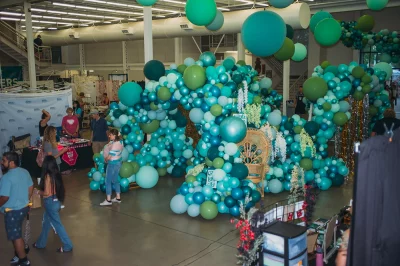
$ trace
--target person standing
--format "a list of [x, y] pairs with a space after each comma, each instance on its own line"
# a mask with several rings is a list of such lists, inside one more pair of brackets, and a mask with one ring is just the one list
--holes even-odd
[[[118, 133], [120, 133], [115, 129], [111, 129], [109, 135], [111, 141], [104, 148], [103, 155], [106, 164], [107, 162], [106, 175], [106, 199], [99, 206], [109, 206], [113, 203], [121, 203], [120, 191], [120, 184], [118, 180], [118, 175], [121, 167], [122, 161], [122, 157], [121, 159], [123, 148], [123, 144], [119, 137]], [[115, 189], [116, 193], [116, 197], [111, 200], [112, 192], [112, 184], [114, 184]]]
[[296, 114], [303, 118], [307, 120], [308, 119], [307, 116], [306, 105], [303, 101], [304, 97], [303, 91], [303, 87], [301, 86], [300, 85], [299, 90], [296, 96], [295, 103], [295, 114]]
[[103, 93], [102, 107], [103, 106], [109, 106], [110, 102], [109, 98], [108, 97], [107, 93]]
[[41, 47], [43, 44], [43, 42], [41, 38], [41, 35], [36, 35], [38, 36], [34, 39], [35, 49], [35, 53], [40, 53], [41, 51], [40, 45]]
[[67, 115], [63, 117], [62, 122], [62, 128], [65, 134], [71, 137], [78, 137], [79, 135], [79, 121], [77, 117], [73, 114], [73, 109], [69, 107], [69, 108], [66, 109]]
[[40, 137], [43, 137], [45, 129], [47, 128], [48, 124], [47, 124], [51, 117], [50, 113], [43, 109], [41, 119], [39, 125], [39, 129]]
[[85, 110], [85, 103], [84, 101], [85, 95], [82, 91], [80, 94], [79, 92], [79, 98], [77, 100], [79, 103], [82, 110]]
[[83, 114], [82, 109], [80, 107], [80, 103], [78, 101], [74, 101], [73, 104], [73, 110], [74, 114], [78, 119], [79, 123], [79, 127], [82, 128]]
[[5, 230], [9, 241], [12, 241], [14, 248], [16, 257], [11, 259], [10, 263], [22, 266], [31, 264], [27, 257], [29, 250], [25, 244], [22, 235], [22, 224], [29, 211], [29, 200], [31, 197], [33, 189], [33, 184], [32, 179], [28, 171], [22, 168], [18, 167], [19, 163], [19, 157], [17, 153], [13, 152], [7, 152], [3, 154], [2, 161], [3, 166], [7, 172], [3, 176], [0, 181], [0, 211], [4, 214]]
[[44, 220], [42, 226], [42, 231], [37, 241], [32, 246], [39, 249], [45, 248], [47, 243], [48, 234], [52, 226], [54, 227], [63, 245], [63, 246], [57, 249], [57, 252], [63, 253], [72, 251], [73, 247], [72, 243], [61, 221], [59, 213], [61, 206], [61, 202], [63, 202], [65, 197], [65, 190], [61, 174], [57, 166], [57, 162], [53, 156], [46, 156], [43, 161], [41, 181], [40, 185], [40, 189], [36, 192], [43, 197], [45, 213], [44, 214]]
[[91, 136], [91, 140], [90, 138], [92, 145], [93, 153], [100, 153], [100, 152], [107, 143], [108, 141], [107, 130], [108, 132], [108, 126], [106, 120], [102, 117], [99, 114], [98, 110], [92, 110], [90, 114], [92, 115], [91, 128], [92, 131]]

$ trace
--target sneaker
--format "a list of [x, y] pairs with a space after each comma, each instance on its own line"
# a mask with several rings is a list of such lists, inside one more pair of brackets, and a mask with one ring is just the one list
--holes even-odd
[[100, 206], [108, 206], [112, 205], [112, 202], [110, 201], [104, 200], [101, 204], [100, 202]]
[[[19, 258], [16, 254], [10, 261], [10, 264], [15, 264], [19, 262]], [[29, 246], [26, 246], [25, 249], [26, 254], [29, 254], [30, 250]]]
[[111, 201], [114, 203], [121, 203], [121, 199], [113, 198]]
[[26, 262], [17, 262], [19, 263], [15, 266], [30, 266], [31, 264], [29, 260], [24, 261]]

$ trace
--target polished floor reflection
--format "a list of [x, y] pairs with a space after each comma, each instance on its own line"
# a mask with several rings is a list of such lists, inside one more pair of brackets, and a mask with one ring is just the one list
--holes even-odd
[[[51, 232], [46, 250], [31, 250], [29, 257], [33, 266], [89, 266], [128, 265], [132, 266], [181, 265], [236, 265], [236, 246], [238, 235], [233, 226], [229, 223], [230, 217], [226, 215], [219, 215], [214, 221], [207, 221], [199, 217], [193, 219], [187, 215], [175, 215], [170, 211], [169, 203], [177, 188], [181, 183], [183, 179], [161, 178], [159, 184], [153, 189], [149, 190], [139, 189], [133, 190], [123, 196], [121, 205], [115, 205], [111, 207], [100, 207], [99, 204], [105, 197], [100, 191], [95, 192], [89, 191], [88, 180], [84, 171], [79, 171], [64, 177], [67, 191], [67, 195], [65, 204], [66, 208], [61, 211], [61, 218], [74, 245], [74, 253], [64, 254], [57, 254], [56, 250], [60, 245], [59, 239]], [[337, 213], [340, 208], [348, 203], [352, 192], [351, 187], [345, 188], [335, 188], [320, 194], [315, 213], [315, 217], [329, 217]], [[12, 244], [6, 241], [3, 219], [0, 219], [0, 265], [7, 265], [13, 254]], [[43, 210], [39, 209], [31, 211], [31, 244], [35, 241], [40, 233]], [[265, 203], [268, 205], [285, 198], [287, 194], [272, 195], [266, 193]]]

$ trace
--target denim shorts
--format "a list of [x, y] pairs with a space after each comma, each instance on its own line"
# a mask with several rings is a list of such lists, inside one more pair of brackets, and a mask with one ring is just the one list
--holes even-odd
[[6, 212], [4, 216], [5, 226], [6, 230], [7, 238], [10, 241], [16, 240], [22, 238], [22, 227], [24, 219], [26, 218], [29, 211], [29, 207], [25, 207], [25, 208], [18, 210], [14, 210]]

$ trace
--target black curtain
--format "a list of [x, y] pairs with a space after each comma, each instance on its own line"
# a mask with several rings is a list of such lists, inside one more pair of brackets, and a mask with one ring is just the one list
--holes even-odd
[[354, 187], [353, 218], [347, 263], [348, 266], [389, 266], [400, 265], [400, 130], [395, 130], [392, 143], [387, 136], [381, 136], [373, 137], [361, 144], [357, 162], [356, 173]]

